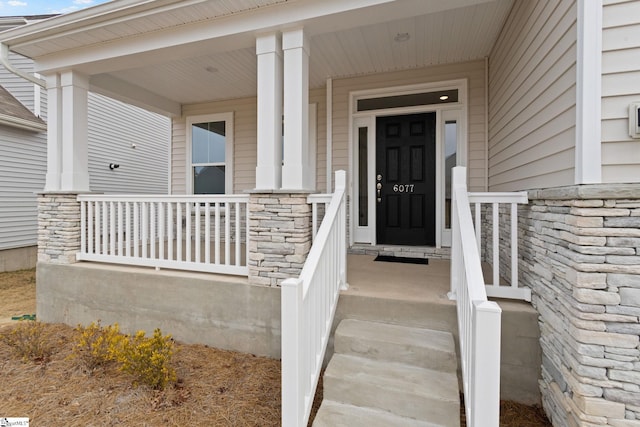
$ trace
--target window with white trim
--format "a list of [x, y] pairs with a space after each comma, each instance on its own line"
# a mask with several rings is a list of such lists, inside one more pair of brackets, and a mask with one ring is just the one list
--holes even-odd
[[233, 126], [232, 113], [195, 116], [187, 118], [187, 130], [189, 145], [189, 175], [190, 189], [193, 194], [227, 194], [233, 192], [232, 179], [232, 170]]

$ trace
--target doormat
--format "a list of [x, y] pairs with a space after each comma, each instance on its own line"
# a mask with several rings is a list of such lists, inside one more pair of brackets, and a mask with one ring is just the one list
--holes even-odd
[[428, 258], [418, 258], [400, 257], [385, 255], [379, 255], [373, 260], [376, 261], [391, 262], [404, 263], [417, 264], [428, 265]]

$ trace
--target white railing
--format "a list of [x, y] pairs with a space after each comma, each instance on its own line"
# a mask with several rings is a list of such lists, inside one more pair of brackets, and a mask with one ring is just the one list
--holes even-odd
[[[491, 239], [492, 283], [487, 285], [486, 291], [488, 296], [492, 297], [516, 299], [531, 301], [531, 290], [527, 287], [519, 287], [518, 278], [518, 215], [517, 204], [528, 204], [528, 197], [526, 192], [515, 192], [511, 193], [497, 192], [488, 192], [484, 193], [468, 193], [469, 202], [474, 205], [476, 239], [479, 253], [481, 254], [482, 218], [483, 205], [491, 205], [491, 219], [492, 235]], [[510, 257], [510, 286], [500, 286], [500, 273], [501, 269], [500, 258], [500, 204], [509, 205], [510, 219], [509, 240]]]
[[467, 425], [471, 427], [497, 427], [499, 422], [501, 308], [494, 302], [488, 301], [481, 266], [480, 257], [474, 231], [466, 185], [466, 167], [454, 167], [453, 172], [452, 197], [452, 221], [451, 290], [450, 297], [457, 300], [458, 329]]
[[331, 329], [340, 290], [346, 288], [346, 198], [345, 194], [346, 176], [345, 171], [336, 171], [335, 190], [301, 273], [297, 279], [288, 279], [283, 282], [281, 292], [282, 353], [282, 427], [303, 427], [307, 425]]
[[[307, 202], [312, 205], [312, 237], [314, 240], [317, 234], [319, 225], [321, 222], [320, 214], [325, 214], [330, 203], [332, 198], [332, 194], [313, 194], [308, 196]], [[323, 209], [320, 209], [321, 205]]]
[[245, 195], [168, 196], [156, 195], [79, 195], [78, 200], [81, 204], [81, 247], [77, 260], [92, 261], [173, 269], [240, 275], [247, 275], [248, 226], [247, 213], [249, 197]]

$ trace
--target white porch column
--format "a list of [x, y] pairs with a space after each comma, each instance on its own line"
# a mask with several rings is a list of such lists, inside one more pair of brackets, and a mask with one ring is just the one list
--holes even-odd
[[283, 82], [282, 69], [282, 48], [279, 36], [275, 32], [257, 37], [256, 42], [257, 66], [257, 157], [256, 178], [256, 188], [268, 190], [280, 189], [282, 181], [282, 86]]
[[87, 144], [88, 134], [88, 77], [73, 71], [46, 76], [49, 103], [48, 132], [48, 155], [45, 191], [84, 192], [89, 191], [89, 182]]
[[302, 28], [283, 32], [284, 72], [284, 163], [282, 173], [282, 188], [289, 190], [302, 190], [312, 188], [309, 177], [316, 174], [309, 174], [310, 166], [308, 161], [309, 155], [308, 124], [309, 116], [309, 42]]

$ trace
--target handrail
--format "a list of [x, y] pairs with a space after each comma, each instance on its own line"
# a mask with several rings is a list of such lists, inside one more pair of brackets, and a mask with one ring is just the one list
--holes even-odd
[[466, 167], [454, 167], [452, 174], [452, 241], [451, 272], [452, 290], [449, 297], [456, 299], [460, 350], [467, 425], [471, 427], [497, 427], [499, 423], [500, 355], [501, 308], [494, 302], [488, 302], [471, 214], [466, 185]]
[[77, 260], [90, 261], [204, 272], [239, 275], [247, 275], [248, 225], [247, 216], [249, 195], [78, 195], [77, 199], [81, 205], [81, 247], [76, 256]]
[[302, 427], [307, 425], [332, 325], [340, 290], [346, 288], [346, 172], [337, 170], [335, 180], [335, 190], [302, 270], [299, 277], [285, 280], [281, 285], [282, 359], [282, 427]]

